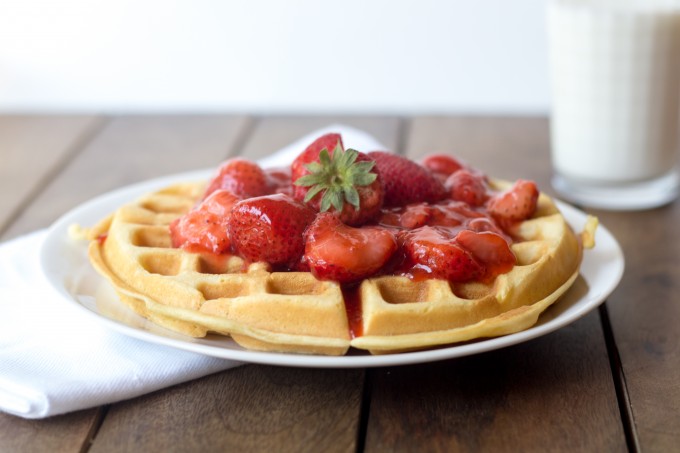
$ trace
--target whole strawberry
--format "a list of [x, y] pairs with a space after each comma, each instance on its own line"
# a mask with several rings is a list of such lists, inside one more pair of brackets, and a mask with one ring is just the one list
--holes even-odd
[[341, 135], [337, 133], [328, 133], [318, 138], [313, 142], [300, 154], [294, 160], [291, 165], [291, 174], [292, 182], [303, 176], [310, 173], [306, 166], [313, 162], [318, 162], [320, 152], [325, 149], [332, 153], [338, 147], [344, 150], [344, 146], [342, 140]]
[[216, 190], [221, 189], [230, 191], [241, 199], [265, 195], [272, 193], [275, 189], [275, 185], [267, 174], [258, 164], [243, 158], [234, 158], [224, 162], [219, 168], [216, 175], [209, 183], [203, 198], [205, 198]]
[[251, 198], [240, 201], [233, 206], [228, 224], [228, 232], [234, 251], [248, 262], [267, 262], [276, 267], [295, 268], [302, 256], [304, 251], [303, 232], [316, 216], [314, 210], [284, 194], [276, 194]]
[[190, 251], [200, 252], [205, 251], [212, 253], [219, 254], [229, 251], [230, 241], [227, 232], [227, 226], [231, 210], [234, 204], [238, 202], [239, 198], [229, 191], [220, 189], [215, 191], [192, 210], [183, 216], [170, 223], [170, 233], [173, 247], [181, 247]]
[[369, 157], [375, 160], [377, 170], [381, 177], [384, 190], [384, 206], [399, 206], [412, 203], [425, 202], [435, 202], [445, 198], [447, 194], [442, 182], [424, 167], [404, 157], [392, 153], [381, 151], [375, 151], [367, 153]]
[[303, 260], [313, 274], [320, 279], [331, 280], [343, 283], [352, 283], [371, 276], [382, 269], [397, 249], [397, 243], [394, 234], [388, 230], [380, 227], [372, 227], [366, 226], [359, 228], [350, 227], [341, 222], [337, 217], [329, 213], [320, 213], [309, 227], [305, 233], [305, 252]]
[[324, 148], [320, 151], [315, 160], [308, 163], [304, 167], [306, 174], [294, 180], [294, 198], [321, 212], [327, 211], [335, 213], [343, 222], [349, 225], [358, 226], [374, 219], [379, 215], [383, 204], [383, 189], [381, 180], [378, 174], [374, 169], [375, 162], [364, 154], [352, 149], [343, 150], [339, 142], [335, 149], [331, 150]]
[[441, 177], [445, 180], [448, 176], [465, 167], [463, 163], [457, 159], [447, 154], [430, 154], [422, 159], [421, 165], [429, 170], [436, 175]]

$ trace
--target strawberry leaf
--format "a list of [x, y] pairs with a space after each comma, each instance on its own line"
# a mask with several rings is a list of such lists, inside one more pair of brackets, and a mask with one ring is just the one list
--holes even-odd
[[360, 207], [360, 198], [358, 192], [355, 187], [351, 187], [349, 188], [345, 188], [344, 191], [345, 200], [354, 206], [355, 208], [359, 209]]
[[309, 163], [305, 167], [310, 173], [299, 178], [294, 183], [295, 185], [310, 188], [303, 201], [308, 202], [321, 193], [320, 211], [327, 211], [332, 207], [338, 212], [342, 211], [344, 204], [348, 203], [358, 209], [360, 208], [360, 197], [356, 187], [371, 185], [376, 179], [378, 174], [372, 172], [375, 165], [374, 161], [356, 161], [359, 155], [358, 151], [351, 149], [343, 150], [339, 143], [331, 154], [326, 147], [319, 154], [318, 161]]
[[304, 201], [304, 202], [308, 202], [312, 199], [320, 192], [324, 190], [324, 188], [323, 187], [319, 185], [315, 185], [309, 190], [305, 196]]

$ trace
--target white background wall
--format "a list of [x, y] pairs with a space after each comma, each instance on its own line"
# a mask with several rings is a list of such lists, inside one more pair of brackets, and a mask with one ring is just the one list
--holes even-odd
[[541, 113], [548, 110], [549, 94], [544, 17], [545, 0], [211, 0], [0, 0], [0, 111], [171, 111], [342, 112], [427, 113], [462, 112]]

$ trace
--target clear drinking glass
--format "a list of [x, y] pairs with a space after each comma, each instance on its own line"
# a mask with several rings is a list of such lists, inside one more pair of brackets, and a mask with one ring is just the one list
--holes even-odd
[[677, 168], [680, 94], [680, 4], [673, 0], [551, 0], [547, 11], [549, 54], [552, 94], [551, 127], [551, 146], [554, 171], [553, 187], [563, 198], [587, 206], [614, 210], [643, 209], [662, 205], [676, 199], [680, 185]]

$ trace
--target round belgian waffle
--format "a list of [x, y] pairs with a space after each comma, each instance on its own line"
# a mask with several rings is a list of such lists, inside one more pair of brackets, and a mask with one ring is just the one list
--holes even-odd
[[191, 209], [203, 193], [204, 184], [179, 184], [151, 194], [122, 207], [90, 231], [89, 256], [95, 268], [112, 283], [121, 299], [136, 312], [158, 324], [194, 337], [205, 336], [209, 331], [231, 336], [239, 344], [247, 349], [337, 355], [345, 354], [350, 347], [381, 353], [418, 349], [516, 332], [532, 326], [543, 311], [571, 286], [577, 275], [581, 259], [581, 244], [549, 197], [541, 195], [535, 216], [517, 225], [513, 235], [517, 238], [512, 247], [518, 263], [509, 273], [498, 276], [493, 282], [455, 284], [439, 280], [413, 281], [405, 277], [386, 276], [363, 280], [346, 307], [345, 292], [336, 282], [318, 280], [308, 272], [270, 272], [265, 262], [247, 265], [239, 257], [203, 255], [172, 247], [168, 226], [171, 221]]

